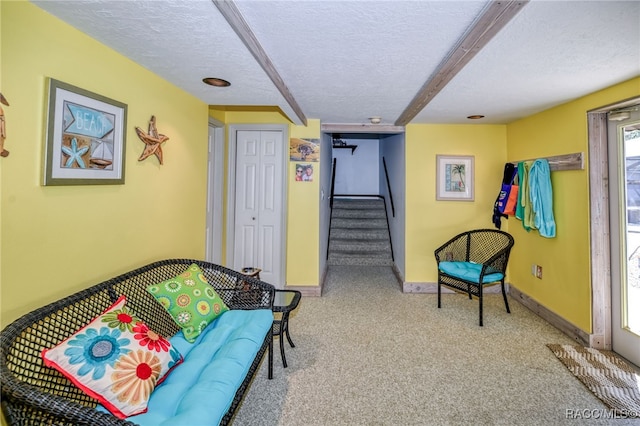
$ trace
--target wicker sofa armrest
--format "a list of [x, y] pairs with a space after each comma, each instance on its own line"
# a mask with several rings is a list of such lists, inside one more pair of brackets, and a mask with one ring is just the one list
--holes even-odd
[[[174, 320], [146, 289], [147, 285], [156, 284], [182, 274], [193, 262], [201, 268], [207, 280], [231, 309], [272, 309], [275, 289], [272, 285], [221, 266], [199, 260], [185, 259], [170, 259], [155, 262], [100, 283], [29, 313], [10, 324], [0, 333], [0, 371], [2, 407], [9, 424], [122, 425], [135, 424], [95, 410], [98, 402], [86, 394], [55, 369], [44, 366], [41, 355], [43, 349], [55, 346], [70, 336], [108, 308], [122, 295], [127, 296], [127, 305], [143, 319], [151, 329], [166, 337], [172, 336], [180, 330]], [[234, 404], [226, 418], [230, 419], [238, 404]], [[247, 385], [245, 383], [238, 391], [240, 399]], [[255, 361], [256, 366], [264, 353], [263, 348]], [[270, 333], [265, 339], [265, 345], [272, 340]]]

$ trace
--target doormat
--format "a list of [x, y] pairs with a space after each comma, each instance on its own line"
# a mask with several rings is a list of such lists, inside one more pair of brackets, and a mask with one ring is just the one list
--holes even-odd
[[640, 417], [640, 375], [625, 361], [611, 351], [600, 350], [573, 345], [548, 344], [547, 346], [566, 367], [594, 394], [607, 406], [625, 417]]

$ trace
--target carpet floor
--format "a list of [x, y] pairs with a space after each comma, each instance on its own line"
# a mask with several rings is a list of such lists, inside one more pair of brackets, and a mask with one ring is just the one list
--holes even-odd
[[478, 302], [459, 294], [443, 294], [442, 309], [438, 309], [436, 294], [403, 294], [390, 267], [332, 266], [329, 270], [322, 297], [304, 297], [290, 318], [290, 332], [296, 348], [284, 344], [289, 368], [283, 369], [276, 338], [274, 345], [274, 379], [267, 380], [267, 362], [265, 357], [233, 421], [233, 426], [282, 425], [286, 426], [341, 425], [544, 425], [591, 424], [639, 425], [638, 419], [608, 419], [608, 408], [565, 368], [547, 347], [548, 343], [573, 344], [571, 339], [515, 301], [510, 300], [511, 314], [506, 313], [501, 294], [485, 296], [484, 327], [477, 326]]

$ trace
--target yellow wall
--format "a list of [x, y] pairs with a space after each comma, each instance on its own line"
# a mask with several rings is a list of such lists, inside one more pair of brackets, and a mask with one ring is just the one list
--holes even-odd
[[[4, 2], [0, 4], [2, 42], [1, 89], [11, 105], [5, 109], [10, 156], [1, 160], [1, 238], [0, 278], [2, 326], [26, 312], [103, 280], [158, 259], [173, 257], [204, 258], [207, 168], [207, 105], [26, 1]], [[44, 137], [45, 80], [48, 76], [128, 104], [125, 185], [42, 186]], [[158, 130], [171, 138], [164, 145], [164, 165], [160, 166], [155, 156], [138, 163], [144, 145], [133, 131], [135, 126], [146, 128], [151, 115], [156, 115]]]
[[[511, 219], [509, 229], [516, 241], [509, 267], [509, 281], [524, 293], [584, 331], [591, 332], [590, 233], [588, 163], [584, 170], [552, 172], [553, 199], [557, 236], [550, 239], [541, 237], [537, 231], [526, 232], [519, 221]], [[588, 154], [587, 111], [635, 96], [640, 95], [640, 77], [507, 125], [507, 143], [508, 161], [512, 161], [578, 152]], [[536, 279], [530, 272], [533, 263], [543, 266], [543, 279]]]
[[[320, 163], [314, 163], [313, 181], [296, 186], [293, 181], [295, 174], [295, 162], [289, 162], [289, 184], [287, 242], [287, 284], [293, 286], [316, 286], [320, 284], [319, 222], [320, 204], [320, 192], [321, 170]], [[320, 120], [308, 120], [308, 127], [291, 125], [289, 130], [291, 138], [297, 138], [320, 139]]]
[[[506, 127], [502, 125], [421, 125], [415, 124], [406, 126], [406, 264], [405, 281], [416, 283], [433, 282], [437, 281], [437, 273], [434, 251], [437, 247], [458, 233], [474, 228], [493, 228], [492, 217], [493, 206], [500, 187], [506, 155]], [[474, 155], [475, 201], [436, 201], [436, 158], [437, 154], [446, 155]], [[503, 229], [507, 228], [503, 220]]]

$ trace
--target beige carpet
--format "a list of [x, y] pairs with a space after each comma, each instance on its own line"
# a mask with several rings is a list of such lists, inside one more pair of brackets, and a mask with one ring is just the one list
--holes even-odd
[[594, 417], [608, 408], [561, 364], [547, 347], [546, 343], [571, 344], [576, 343], [514, 300], [510, 300], [511, 314], [506, 313], [501, 294], [485, 296], [484, 327], [478, 327], [478, 301], [460, 293], [443, 295], [442, 309], [437, 309], [437, 294], [403, 294], [390, 267], [364, 267], [330, 266], [322, 297], [304, 297], [290, 319], [290, 329], [295, 348], [285, 345], [288, 368], [283, 368], [276, 339], [273, 380], [268, 380], [266, 356], [233, 422], [233, 426], [493, 426], [549, 426], [584, 425], [640, 426], [640, 419], [606, 419]]
[[572, 345], [548, 344], [549, 348], [556, 356], [581, 382], [619, 416], [624, 417], [640, 417], [640, 375], [626, 362], [612, 352]]

